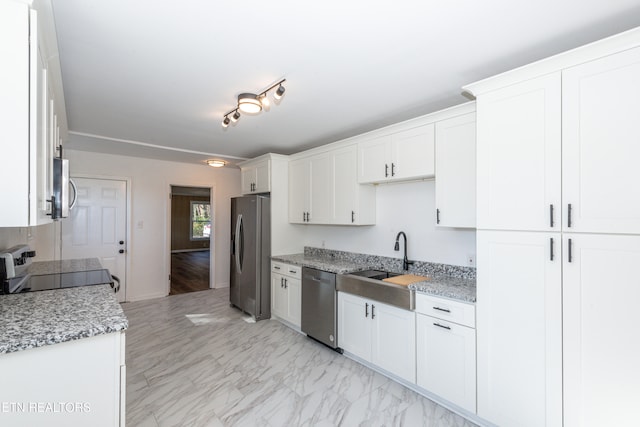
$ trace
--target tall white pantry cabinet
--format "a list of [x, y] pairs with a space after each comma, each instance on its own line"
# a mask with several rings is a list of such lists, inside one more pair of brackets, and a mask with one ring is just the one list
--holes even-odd
[[637, 331], [640, 324], [640, 274], [640, 85], [640, 29], [636, 29], [466, 87], [477, 97], [477, 231], [477, 310], [478, 416], [499, 425], [538, 426], [567, 426], [637, 425], [640, 415], [640, 336]]

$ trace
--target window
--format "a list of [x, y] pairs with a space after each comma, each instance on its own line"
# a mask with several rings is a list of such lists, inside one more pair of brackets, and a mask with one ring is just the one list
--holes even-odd
[[210, 239], [211, 231], [211, 207], [209, 202], [191, 201], [191, 233], [190, 240], [206, 240]]

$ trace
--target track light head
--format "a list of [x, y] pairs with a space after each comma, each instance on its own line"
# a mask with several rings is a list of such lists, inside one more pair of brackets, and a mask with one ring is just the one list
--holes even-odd
[[276, 100], [280, 100], [282, 97], [285, 91], [284, 85], [283, 87], [282, 84], [280, 84], [274, 95], [274, 96]]
[[223, 128], [227, 128], [230, 123], [230, 120], [228, 116], [225, 116], [222, 122], [222, 124]]
[[269, 98], [268, 99], [266, 92], [259, 97], [259, 99], [261, 104], [264, 109], [268, 109], [270, 107], [270, 103]]
[[238, 109], [244, 113], [251, 114], [255, 114], [259, 113], [262, 109], [262, 105], [257, 95], [250, 93], [243, 93], [238, 96]]
[[234, 123], [238, 121], [241, 115], [240, 114], [238, 110], [237, 109], [231, 117], [231, 121], [235, 122]]

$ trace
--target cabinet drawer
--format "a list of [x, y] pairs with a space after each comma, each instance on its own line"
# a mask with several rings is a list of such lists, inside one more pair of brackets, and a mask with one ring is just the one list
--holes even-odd
[[415, 312], [451, 322], [470, 327], [475, 328], [475, 305], [451, 300], [447, 299], [429, 296], [420, 293], [416, 293], [416, 301]]
[[299, 279], [301, 279], [301, 266], [293, 265], [275, 261], [272, 261], [272, 269], [271, 267], [272, 272], [277, 273]]

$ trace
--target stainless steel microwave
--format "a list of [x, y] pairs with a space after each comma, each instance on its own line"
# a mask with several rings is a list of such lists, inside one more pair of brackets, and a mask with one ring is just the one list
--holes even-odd
[[[77, 198], [77, 189], [74, 182], [69, 178], [69, 161], [66, 159], [54, 158], [53, 163], [53, 184], [52, 207], [52, 219], [68, 218], [70, 210], [75, 206]], [[70, 189], [73, 189], [73, 198], [70, 202]]]

